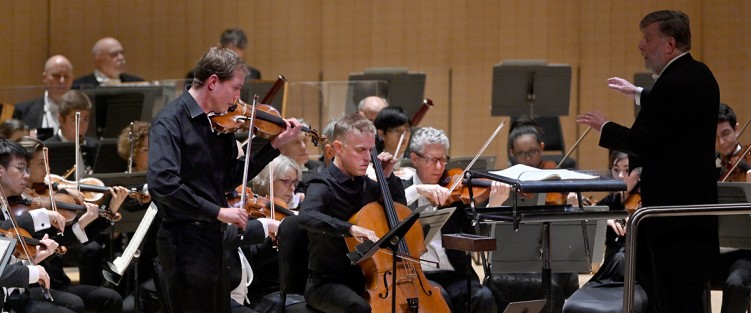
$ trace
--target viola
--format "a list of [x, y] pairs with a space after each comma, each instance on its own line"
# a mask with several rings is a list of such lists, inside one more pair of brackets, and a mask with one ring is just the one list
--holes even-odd
[[742, 146], [739, 151], [743, 152], [730, 157], [723, 157], [722, 162], [721, 177], [718, 181], [741, 182], [747, 182], [747, 173], [751, 168], [751, 145]]
[[[17, 239], [16, 245], [13, 254], [16, 258], [21, 259], [28, 260], [28, 258], [36, 255], [37, 250], [37, 246], [43, 245], [42, 241], [31, 237], [31, 234], [27, 230], [20, 228], [9, 229], [7, 230], [0, 229], [0, 234], [8, 238], [12, 238]], [[63, 246], [59, 246], [55, 249], [55, 253], [59, 256], [63, 256], [67, 251], [67, 248]], [[24, 251], [28, 253], [28, 257], [26, 253]]]
[[[398, 246], [398, 255], [407, 256], [410, 260], [400, 257], [396, 260], [398, 256], [391, 253], [378, 253], [358, 264], [363, 272], [366, 282], [366, 294], [362, 295], [369, 301], [373, 312], [391, 312], [392, 300], [396, 303], [399, 312], [426, 312], [449, 313], [449, 308], [441, 294], [439, 287], [431, 285], [423, 273], [419, 262], [413, 262], [426, 250], [422, 228], [418, 220], [400, 240]], [[366, 205], [349, 219], [350, 223], [372, 230], [380, 237], [384, 236], [389, 230], [397, 225], [411, 213], [410, 209], [402, 204], [394, 203], [387, 185], [384, 172], [378, 159], [376, 150], [371, 148], [371, 161], [374, 167], [384, 203], [374, 202]], [[355, 250], [359, 242], [355, 237], [347, 237], [346, 241], [349, 251]], [[395, 286], [391, 283], [394, 277], [398, 278]], [[397, 262], [396, 268], [392, 268], [392, 262]]]
[[[253, 133], [258, 136], [265, 138], [270, 139], [284, 131], [287, 125], [279, 112], [274, 107], [267, 104], [258, 104], [253, 115], [252, 106], [239, 99], [237, 99], [227, 112], [222, 114], [217, 114], [211, 113], [210, 118], [213, 129], [221, 133], [232, 133], [241, 130], [248, 131], [251, 123], [251, 116], [254, 116], [253, 126], [254, 125]], [[318, 146], [319, 142], [325, 142], [327, 137], [319, 135], [317, 130], [302, 125], [301, 131], [310, 135], [313, 145]]]

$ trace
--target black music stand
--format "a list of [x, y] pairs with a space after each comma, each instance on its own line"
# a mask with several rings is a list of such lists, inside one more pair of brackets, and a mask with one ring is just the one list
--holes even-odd
[[[542, 223], [542, 278], [543, 288], [546, 292], [546, 299], [550, 302], [554, 301], [551, 285], [551, 261], [550, 226], [551, 222], [568, 221], [579, 221], [605, 219], [624, 219], [628, 213], [624, 211], [589, 212], [583, 210], [581, 192], [588, 191], [623, 191], [627, 189], [625, 183], [615, 179], [599, 176], [595, 179], [580, 180], [580, 179], [529, 181], [511, 178], [499, 175], [490, 171], [476, 171], [470, 170], [465, 173], [467, 184], [471, 186], [473, 178], [485, 178], [506, 183], [512, 186], [514, 197], [513, 207], [487, 208], [480, 213], [473, 209], [474, 220], [504, 221], [513, 223], [514, 229], [518, 229], [520, 223]], [[516, 193], [546, 193], [549, 192], [577, 192], [580, 207], [576, 210], [570, 206], [558, 206], [528, 207], [520, 211], [517, 207]], [[586, 227], [582, 227], [585, 243], [585, 249], [589, 248], [588, 237]], [[549, 312], [555, 304], [551, 303], [548, 308]], [[470, 187], [470, 198], [474, 197]], [[586, 254], [591, 257], [591, 253], [587, 250]]]
[[141, 120], [139, 121], [151, 122], [153, 118], [153, 109], [157, 102], [166, 102], [166, 96], [163, 92], [163, 86], [151, 85], [145, 83], [141, 83], [137, 85], [128, 85], [108, 86], [82, 90], [92, 99], [93, 108], [91, 114], [91, 123], [86, 135], [98, 138], [107, 137], [118, 137], [123, 128], [127, 127], [132, 121]]
[[398, 106], [403, 108], [407, 116], [413, 116], [422, 105], [426, 81], [426, 77], [425, 73], [419, 72], [408, 72], [406, 68], [368, 68], [362, 73], [351, 73], [349, 77], [350, 84], [348, 92], [347, 103], [344, 110], [348, 113], [354, 112], [360, 100], [368, 96], [379, 96], [387, 99], [390, 106]]
[[[399, 242], [401, 242], [406, 234], [417, 220], [422, 209], [419, 208], [415, 210], [406, 218], [393, 228], [376, 242], [368, 240], [356, 246], [355, 250], [346, 255], [351, 260], [352, 264], [357, 264], [371, 257], [381, 249], [390, 249], [392, 252], [392, 273], [396, 273], [397, 263], [397, 255]], [[391, 284], [392, 288], [392, 312], [396, 312], [396, 291], [397, 275], [393, 274]]]
[[[245, 84], [242, 86], [241, 93], [241, 99], [248, 104], [252, 103], [254, 95], [259, 95], [263, 98], [273, 86], [277, 80], [253, 80], [247, 80]], [[283, 104], [285, 100], [284, 96], [277, 96], [272, 99], [271, 103], [266, 103], [277, 109], [281, 113], [283, 108]], [[283, 95], [285, 91], [281, 90], [282, 91], [281, 95]], [[285, 85], [281, 88], [286, 88], [286, 83]]]
[[495, 116], [516, 116], [527, 115], [531, 118], [540, 117], [557, 117], [563, 115], [568, 115], [569, 109], [571, 74], [571, 66], [546, 64], [544, 60], [507, 60], [499, 64], [495, 65], [493, 71], [493, 84], [491, 114]]
[[[720, 245], [722, 247], [745, 249], [751, 249], [751, 215], [729, 215], [727, 216], [718, 216], [718, 229]], [[718, 182], [718, 203], [722, 204], [739, 203], [747, 203], [751, 202], [751, 184], [742, 182]]]
[[16, 244], [16, 238], [4, 237], [3, 235], [0, 239], [0, 274], [4, 273], [4, 270], [9, 263], [14, 251]]

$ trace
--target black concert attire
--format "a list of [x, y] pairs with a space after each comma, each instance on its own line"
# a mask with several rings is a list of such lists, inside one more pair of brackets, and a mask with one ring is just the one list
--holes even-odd
[[[0, 297], [1, 301], [0, 306], [5, 309], [11, 309], [17, 312], [59, 312], [63, 313], [72, 312], [78, 312], [83, 313], [84, 309], [83, 303], [78, 299], [70, 299], [64, 297], [58, 301], [52, 302], [45, 300], [43, 296], [39, 297], [35, 297], [35, 290], [42, 291], [37, 287], [30, 287], [29, 285], [37, 281], [30, 282], [30, 271], [29, 267], [16, 260], [15, 257], [11, 257], [11, 262], [0, 277], [0, 284], [4, 287], [18, 287], [23, 288], [23, 290], [15, 288], [4, 288], [4, 295]], [[37, 234], [50, 228], [49, 219], [46, 213], [38, 214], [25, 213], [15, 218], [18, 227], [26, 230], [33, 234]], [[0, 229], [8, 230], [14, 226], [11, 220], [6, 218], [4, 214], [0, 214], [2, 221], [0, 221]], [[58, 257], [53, 255], [45, 260]], [[31, 210], [31, 212], [45, 209]]]
[[[370, 304], [361, 296], [365, 291], [365, 282], [361, 269], [353, 265], [345, 254], [349, 252], [343, 237], [349, 236], [350, 223], [346, 221], [367, 204], [377, 200], [382, 196], [378, 183], [364, 176], [351, 177], [333, 164], [319, 176], [311, 180], [307, 188], [305, 199], [302, 203], [300, 215], [304, 217], [300, 223], [309, 228], [309, 263], [310, 276], [306, 287], [305, 298], [308, 305], [318, 310], [326, 312], [371, 312]], [[395, 202], [406, 203], [403, 187], [399, 178], [392, 174], [387, 180], [389, 189]]]
[[[256, 220], [249, 220], [242, 237], [238, 236], [238, 230], [236, 226], [232, 225], [229, 226], [224, 238], [225, 244], [225, 257], [227, 261], [225, 264], [225, 270], [229, 272], [229, 287], [238, 292], [232, 294], [231, 310], [233, 313], [252, 312], [276, 312], [277, 310], [273, 303], [267, 303], [263, 298], [255, 299], [247, 292], [244, 299], [239, 299], [243, 292], [238, 290], [244, 287], [249, 292], [248, 280], [255, 282], [258, 275], [264, 275], [267, 269], [259, 269], [252, 265], [249, 247], [255, 245], [262, 244], [267, 237], [267, 233], [262, 225], [262, 223]], [[256, 305], [259, 300], [262, 305], [257, 309]], [[278, 276], [278, 267], [276, 272], [269, 274]], [[241, 259], [240, 252], [245, 259]], [[277, 291], [278, 289], [278, 278], [277, 280]], [[242, 281], [244, 277], [247, 281]], [[238, 249], [242, 249], [241, 253]], [[250, 263], [242, 263], [246, 261]]]
[[[226, 192], [232, 190], [241, 183], [243, 176], [244, 158], [237, 159], [238, 151], [234, 134], [220, 134], [213, 132], [209, 119], [189, 92], [185, 91], [182, 95], [166, 106], [155, 118], [149, 136], [149, 159], [148, 180], [149, 190], [163, 218], [157, 237], [157, 250], [166, 278], [173, 311], [178, 312], [228, 312], [230, 300], [226, 271], [221, 271], [223, 260], [222, 243], [224, 224], [216, 219], [220, 209], [227, 206]], [[267, 164], [280, 154], [270, 144], [254, 155], [250, 161], [249, 177], [253, 177]]]
[[[674, 58], [662, 72], [651, 89], [644, 89], [637, 98], [642, 108], [630, 129], [613, 122], [603, 124], [599, 146], [629, 153], [631, 168], [643, 167], [641, 178], [641, 193], [644, 206], [709, 204], [717, 203], [717, 194], [714, 146], [720, 97], [719, 86], [712, 73], [703, 63], [694, 60], [689, 53]], [[691, 217], [649, 218], [641, 223], [637, 240], [637, 279], [647, 293], [651, 307], [658, 312], [703, 312], [703, 298], [706, 280], [715, 273], [718, 263], [719, 249], [716, 217], [698, 216]]]
[[[437, 269], [423, 262], [422, 268], [427, 278], [432, 282], [440, 286], [444, 297], [452, 312], [466, 312], [467, 286], [467, 271], [471, 270], [471, 289], [472, 313], [489, 313], [498, 311], [491, 290], [481, 284], [478, 276], [463, 251], [444, 249], [441, 242], [441, 234], [448, 234], [464, 233], [475, 234], [475, 229], [471, 224], [471, 220], [463, 203], [459, 202], [448, 205], [456, 208], [439, 232], [430, 242], [424, 242], [428, 251], [422, 255], [422, 259], [429, 259], [438, 263], [441, 267]], [[408, 205], [413, 210], [420, 206], [429, 205], [429, 201], [423, 196], [418, 194], [409, 187], [422, 184], [418, 176], [414, 175], [410, 180], [403, 181], [403, 185], [407, 187], [407, 194], [416, 195], [417, 198], [407, 197]]]
[[[84, 76], [78, 78], [73, 81], [73, 88], [76, 89], [84, 88], [99, 87], [101, 83], [99, 81], [94, 73]], [[138, 76], [123, 73], [118, 77], [122, 83], [135, 82], [142, 82], [145, 80]]]

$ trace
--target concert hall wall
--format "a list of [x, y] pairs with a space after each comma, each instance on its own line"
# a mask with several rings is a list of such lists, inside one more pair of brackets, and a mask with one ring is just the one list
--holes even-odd
[[[207, 48], [215, 44], [222, 30], [231, 27], [243, 28], [250, 36], [248, 63], [260, 69], [267, 80], [283, 74], [291, 81], [346, 80], [350, 72], [359, 72], [368, 67], [403, 67], [428, 74], [425, 95], [436, 104], [422, 123], [447, 130], [451, 138], [451, 156], [473, 155], [503, 117], [490, 117], [492, 66], [505, 59], [545, 59], [551, 63], [567, 63], [573, 67], [570, 114], [562, 119], [565, 142], [569, 148], [584, 129], [574, 123], [576, 113], [598, 108], [617, 122], [629, 124], [633, 121], [633, 106], [627, 98], [608, 90], [605, 79], [615, 75], [631, 79], [634, 73], [644, 71], [643, 62], [637, 47], [640, 37], [638, 22], [648, 12], [666, 8], [682, 10], [691, 17], [694, 57], [708, 64], [721, 85], [722, 100], [735, 108], [742, 122], [751, 115], [751, 106], [748, 102], [751, 78], [751, 2], [739, 0], [630, 1], [564, 0], [457, 1], [453, 0], [290, 0], [274, 1], [216, 0], [210, 1], [168, 0], [69, 0], [0, 0], [0, 87], [40, 84], [44, 61], [53, 54], [64, 54], [74, 63], [76, 77], [93, 71], [92, 45], [99, 38], [112, 35], [121, 41], [126, 51], [128, 71], [150, 80], [183, 77]], [[573, 155], [582, 168], [606, 168], [607, 152], [596, 146], [599, 135], [593, 131]], [[498, 155], [497, 168], [506, 166], [506, 128], [486, 153]], [[751, 140], [748, 131], [741, 140], [746, 143]]]

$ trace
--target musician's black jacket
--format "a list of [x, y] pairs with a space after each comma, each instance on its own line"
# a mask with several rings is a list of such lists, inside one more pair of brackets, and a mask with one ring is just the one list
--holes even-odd
[[[309, 268], [313, 273], [344, 277], [352, 275], [362, 275], [361, 270], [352, 264], [346, 255], [348, 251], [344, 238], [349, 235], [349, 228], [353, 225], [346, 221], [367, 204], [381, 198], [381, 192], [378, 183], [364, 176], [351, 177], [332, 164], [323, 173], [311, 180], [307, 188], [305, 200], [301, 204], [300, 215], [304, 217], [301, 224], [313, 230], [309, 231]], [[391, 175], [387, 180], [391, 194], [395, 202], [406, 204], [406, 200], [401, 180], [395, 175]]]

